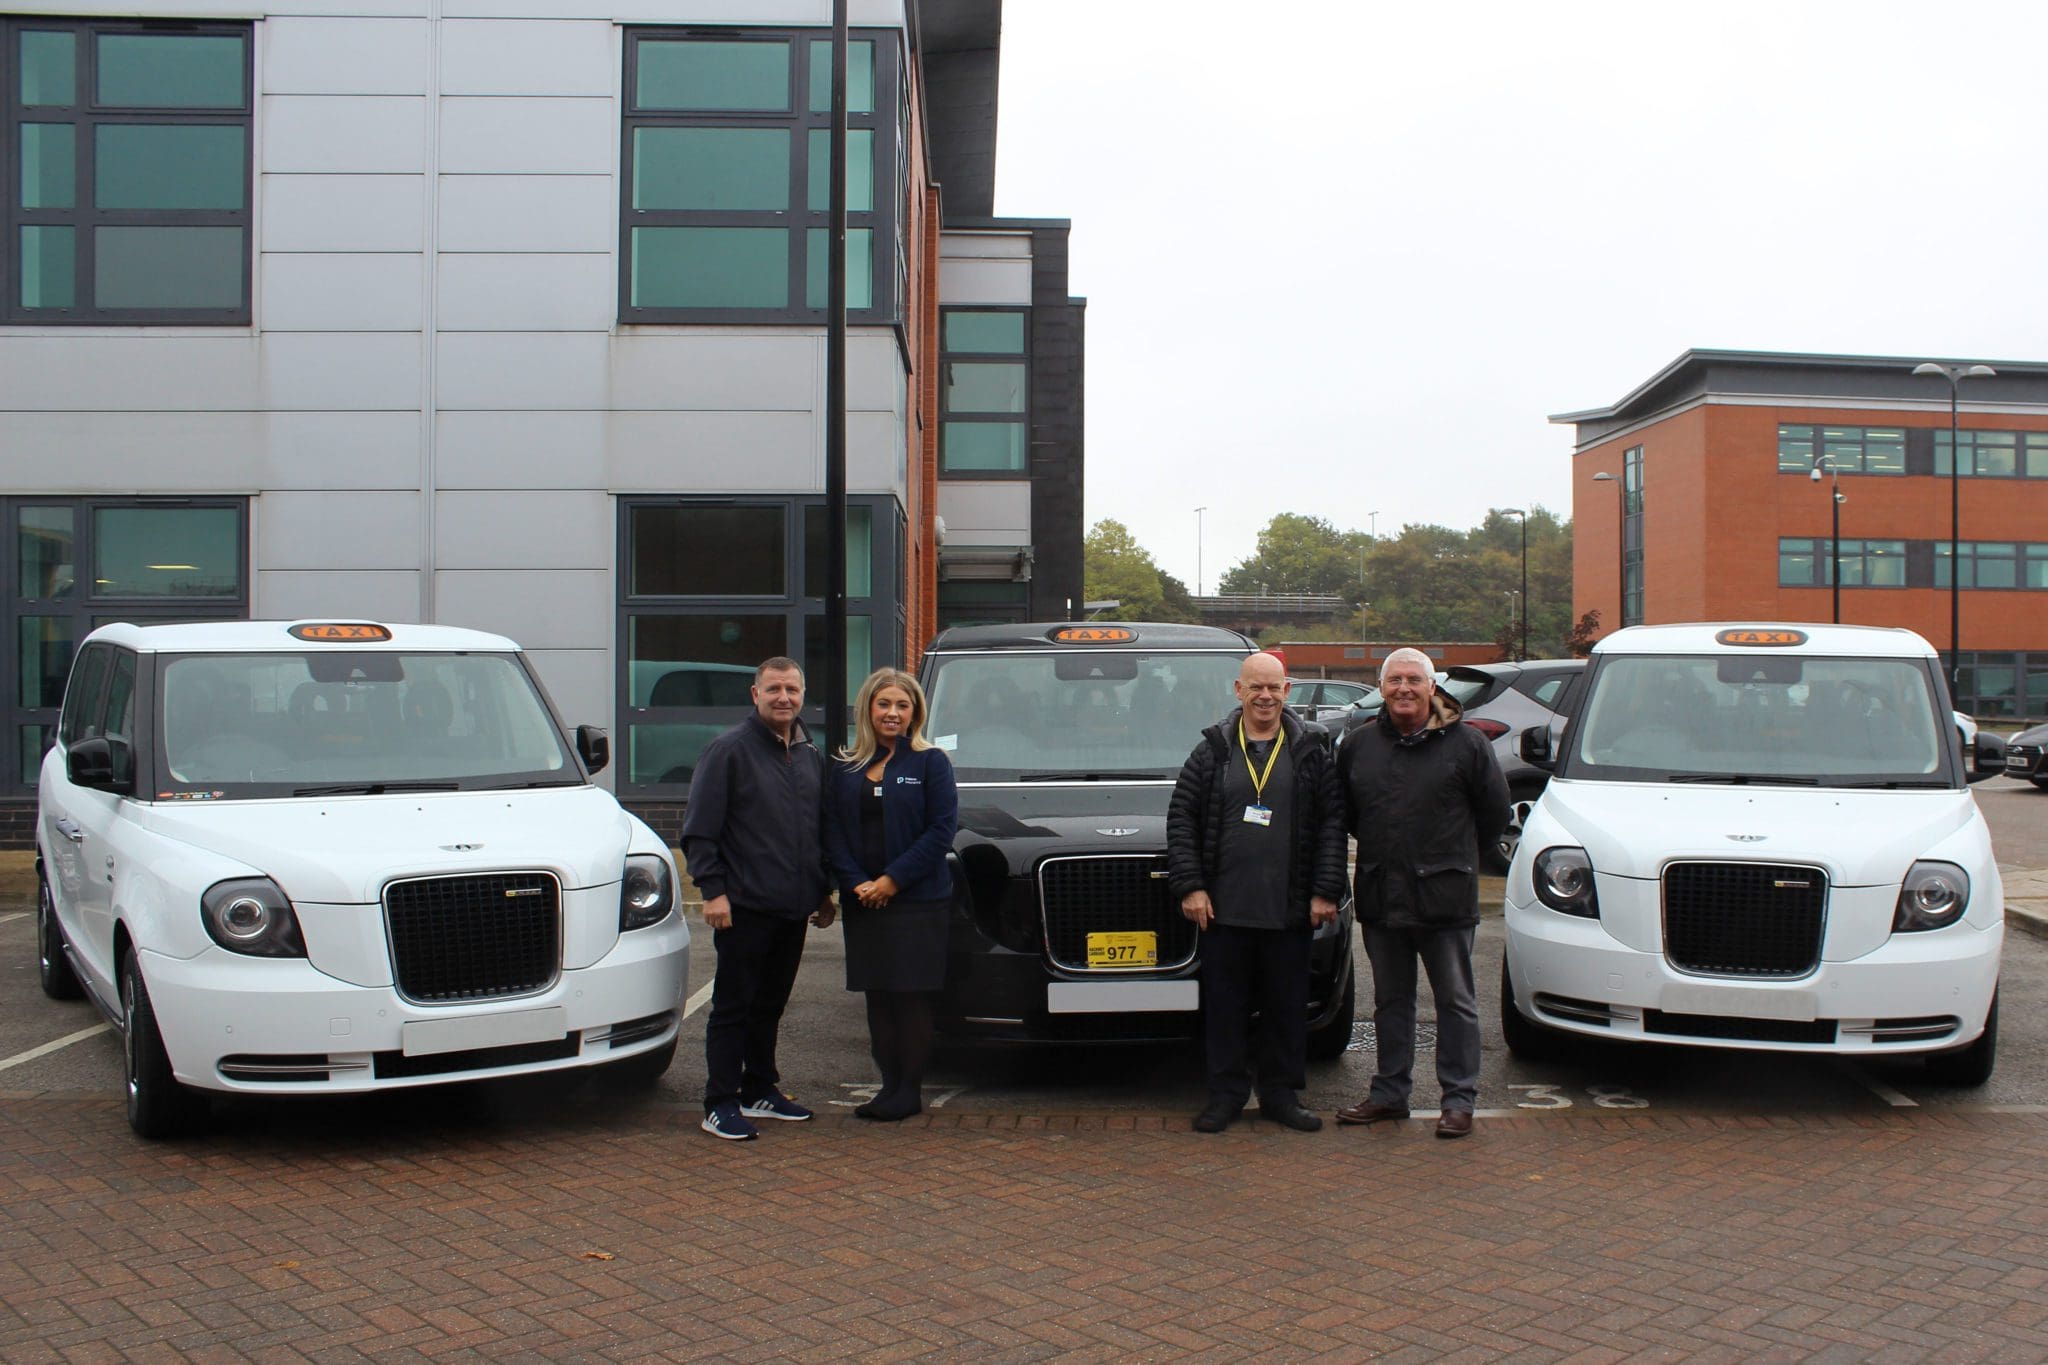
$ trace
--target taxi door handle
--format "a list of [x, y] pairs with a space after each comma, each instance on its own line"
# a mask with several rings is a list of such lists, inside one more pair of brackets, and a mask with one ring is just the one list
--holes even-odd
[[79, 843], [83, 841], [84, 835], [83, 828], [67, 817], [57, 817], [53, 822], [59, 833], [72, 842]]

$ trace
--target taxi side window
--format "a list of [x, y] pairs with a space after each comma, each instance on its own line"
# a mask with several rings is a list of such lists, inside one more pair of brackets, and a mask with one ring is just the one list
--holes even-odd
[[60, 738], [67, 747], [80, 739], [93, 737], [101, 733], [100, 720], [103, 713], [108, 669], [113, 650], [104, 645], [88, 646], [82, 653], [66, 695], [60, 725]]
[[132, 743], [134, 732], [134, 699], [136, 675], [136, 657], [124, 650], [114, 654], [108, 675], [107, 698], [102, 733], [109, 739]]

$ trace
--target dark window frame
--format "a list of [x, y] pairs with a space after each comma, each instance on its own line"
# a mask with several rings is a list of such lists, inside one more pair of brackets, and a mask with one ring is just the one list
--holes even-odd
[[[20, 691], [21, 650], [20, 627], [24, 618], [67, 617], [72, 621], [73, 658], [66, 663], [67, 680], [82, 641], [99, 625], [117, 621], [151, 624], [198, 620], [241, 620], [249, 617], [252, 583], [250, 500], [237, 497], [62, 497], [30, 495], [0, 498], [0, 562], [5, 562], [10, 587], [0, 601], [0, 679], [5, 679], [5, 705], [0, 707], [0, 799], [33, 796], [35, 785], [22, 781], [24, 727], [42, 725], [44, 750], [55, 737], [61, 714], [60, 706], [27, 707]], [[105, 509], [233, 508], [237, 515], [237, 592], [231, 595], [201, 597], [96, 595], [90, 591], [97, 532], [94, 512]], [[20, 574], [20, 511], [29, 507], [62, 507], [72, 510], [73, 591], [61, 597], [28, 596]]]
[[1621, 601], [1621, 626], [1642, 624], [1644, 620], [1646, 566], [1643, 533], [1644, 479], [1644, 446], [1636, 445], [1623, 451], [1623, 535]]
[[[1898, 590], [1909, 587], [1907, 542], [1903, 540], [1861, 537], [1845, 538], [1841, 539], [1842, 587], [1851, 589]], [[1778, 543], [1779, 573], [1779, 587], [1832, 587], [1833, 538], [1828, 536], [1780, 537]], [[1896, 584], [1870, 581], [1870, 563], [1899, 563], [1899, 580]], [[1803, 554], [1809, 556], [1811, 573], [1806, 581], [1786, 577], [1786, 558]], [[1872, 546], [1896, 547], [1881, 551], [1872, 550]]]
[[[830, 29], [630, 25], [625, 29], [620, 139], [617, 317], [623, 325], [825, 324], [829, 309], [806, 307], [808, 235], [811, 230], [830, 231], [830, 211], [809, 209], [810, 132], [831, 130], [831, 112], [810, 110], [808, 67], [811, 43], [830, 40]], [[787, 130], [790, 135], [789, 206], [784, 210], [635, 209], [633, 202], [635, 130], [658, 127]], [[788, 303], [783, 307], [642, 307], [632, 304], [633, 266], [632, 235], [636, 227], [773, 227], [788, 232]], [[901, 145], [907, 135], [898, 116], [904, 84], [900, 34], [896, 30], [859, 28], [849, 31], [849, 42], [871, 42], [874, 54], [872, 111], [848, 114], [848, 131], [872, 131], [873, 210], [848, 213], [848, 232], [870, 229], [870, 308], [846, 310], [849, 324], [902, 326], [906, 289]], [[787, 42], [790, 50], [789, 107], [778, 111], [684, 111], [637, 108], [640, 45], [647, 41]]]
[[[943, 480], [975, 480], [1028, 481], [1031, 477], [1031, 455], [1033, 420], [1032, 308], [1027, 305], [943, 305], [938, 312], [940, 337], [938, 394], [940, 431], [938, 476]], [[947, 407], [948, 375], [953, 363], [1015, 363], [1023, 370], [1024, 409], [1018, 413], [953, 412]], [[953, 424], [1019, 426], [1023, 437], [1022, 465], [1014, 470], [949, 468], [945, 455], [947, 427]], [[945, 348], [946, 324], [950, 316], [963, 313], [1015, 314], [1023, 319], [1023, 336], [1020, 350], [1012, 352], [950, 350]]]
[[[1814, 468], [1862, 477], [1898, 477], [1907, 474], [1906, 427], [1832, 426], [1824, 423], [1778, 423], [1777, 428], [1777, 472], [1810, 478]], [[1872, 445], [1888, 451], [1896, 449], [1896, 467], [1870, 466]], [[1856, 452], [1851, 457], [1844, 448], [1853, 444]], [[1827, 432], [1839, 433], [1835, 440], [1828, 440]], [[1880, 433], [1874, 442], [1870, 433]]]
[[[0, 322], [18, 325], [195, 325], [248, 326], [253, 320], [254, 198], [254, 25], [236, 21], [101, 19], [24, 15], [0, 17], [0, 240]], [[240, 127], [243, 134], [242, 203], [241, 209], [99, 209], [93, 205], [95, 129], [117, 125]], [[238, 227], [241, 232], [241, 302], [235, 308], [100, 308], [92, 304], [96, 258], [95, 229], [123, 227]], [[239, 108], [106, 106], [97, 101], [96, 38], [105, 34], [236, 36], [242, 38], [242, 102]], [[27, 209], [20, 205], [20, 128], [24, 124], [69, 123], [74, 129], [74, 203], [65, 209]], [[66, 226], [74, 230], [73, 305], [67, 309], [23, 307], [20, 232], [27, 226]], [[75, 34], [76, 62], [74, 104], [25, 106], [19, 102], [20, 44], [23, 32], [60, 32]]]
[[[617, 499], [614, 711], [618, 758], [616, 783], [620, 794], [643, 800], [677, 800], [687, 795], [688, 783], [633, 780], [633, 725], [731, 725], [745, 714], [730, 707], [632, 705], [632, 624], [635, 619], [720, 616], [781, 617], [784, 623], [784, 654], [805, 662], [806, 622], [823, 618], [824, 597], [805, 594], [805, 509], [824, 505], [822, 494], [803, 493], [731, 495], [622, 495]], [[779, 506], [784, 514], [784, 574], [788, 590], [782, 594], [660, 595], [630, 593], [634, 509], [679, 506]], [[848, 599], [848, 617], [867, 617], [870, 625], [870, 667], [897, 666], [902, 658], [907, 607], [903, 592], [904, 516], [893, 495], [849, 495], [848, 506], [869, 508], [869, 594]], [[807, 674], [806, 723], [817, 730], [824, 716], [820, 681]], [[861, 679], [849, 678], [849, 704]]]
[[[1958, 477], [1968, 479], [2023, 480], [2048, 478], [2048, 431], [2020, 429], [1961, 428], [1957, 432], [1963, 446], [1971, 452], [1969, 466], [1960, 470]], [[1985, 437], [2011, 437], [2015, 470], [2009, 474], [1986, 474], [1981, 471], [1982, 457], [1979, 439]], [[1950, 477], [1949, 429], [1937, 428], [1932, 430], [1933, 474], [1942, 480]], [[2036, 453], [2042, 457], [2042, 467], [2039, 473], [2030, 471], [2029, 455]]]

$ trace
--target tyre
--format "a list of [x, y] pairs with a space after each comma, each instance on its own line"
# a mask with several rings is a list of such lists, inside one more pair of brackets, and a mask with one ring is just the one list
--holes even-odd
[[207, 1099], [175, 1080], [137, 959], [138, 955], [131, 951], [121, 960], [120, 983], [124, 1019], [123, 1042], [127, 1117], [132, 1129], [144, 1139], [159, 1140], [177, 1137], [199, 1130], [207, 1114]]
[[1958, 1050], [1926, 1054], [1925, 1067], [1928, 1080], [1938, 1086], [1973, 1087], [1984, 1085], [1994, 1073], [1997, 1047], [1998, 999], [1995, 992], [1983, 1031], [1977, 1040]]
[[601, 1064], [597, 1074], [603, 1085], [618, 1090], [640, 1090], [650, 1088], [660, 1081], [670, 1068], [677, 1050], [677, 1038], [672, 1038], [664, 1046], [617, 1061]]
[[1568, 1036], [1530, 1020], [1520, 1012], [1516, 1004], [1507, 959], [1503, 956], [1500, 992], [1500, 1015], [1503, 1038], [1510, 1054], [1522, 1061], [1542, 1062], [1562, 1060], [1570, 1051], [1572, 1041]]
[[1310, 1060], [1325, 1061], [1334, 1059], [1342, 1055], [1350, 1045], [1355, 1017], [1356, 1006], [1357, 974], [1355, 969], [1347, 980], [1341, 1001], [1335, 1014], [1325, 1025], [1310, 1030], [1307, 1037], [1307, 1056]]
[[37, 933], [40, 985], [48, 998], [59, 1000], [78, 999], [82, 994], [82, 988], [66, 956], [63, 934], [54, 909], [53, 898], [45, 880], [38, 876]]
[[1485, 870], [1493, 875], [1505, 875], [1511, 864], [1529, 815], [1541, 792], [1539, 788], [1534, 791], [1517, 792], [1512, 795], [1509, 821], [1496, 840], [1481, 850], [1481, 860]]

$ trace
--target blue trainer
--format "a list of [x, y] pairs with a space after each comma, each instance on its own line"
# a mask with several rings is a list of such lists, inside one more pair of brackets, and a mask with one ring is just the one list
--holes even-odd
[[742, 1101], [740, 1108], [742, 1113], [750, 1118], [789, 1121], [805, 1121], [814, 1118], [813, 1111], [792, 1099], [772, 1086], [762, 1095]]
[[721, 1139], [739, 1141], [758, 1138], [758, 1130], [741, 1111], [741, 1107], [734, 1102], [726, 1101], [715, 1105], [706, 1113], [700, 1125], [703, 1130]]

